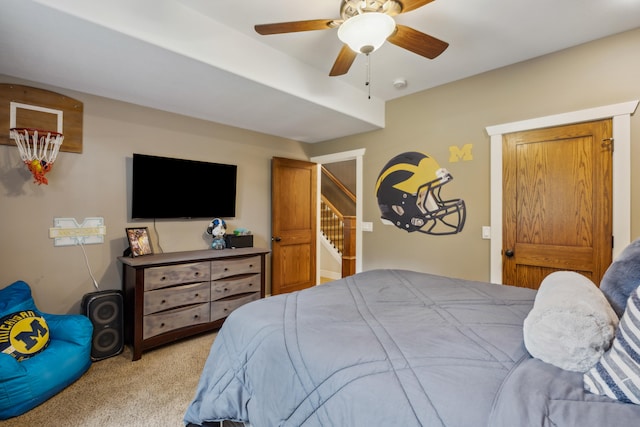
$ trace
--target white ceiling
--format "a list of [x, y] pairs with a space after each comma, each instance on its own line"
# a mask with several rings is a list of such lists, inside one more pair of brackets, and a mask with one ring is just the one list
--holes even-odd
[[[640, 26], [640, 0], [437, 0], [418, 9], [395, 17], [397, 21], [450, 43], [448, 50], [432, 61], [387, 43], [370, 56], [371, 85], [367, 88], [367, 57], [359, 56], [346, 76], [328, 77], [328, 73], [342, 45], [334, 30], [261, 36], [252, 29], [255, 24], [339, 17], [340, 0], [295, 1], [291, 0], [106, 0], [3, 0], [0, 4], [0, 74], [111, 98], [305, 142], [318, 142], [384, 127], [384, 110], [386, 101]], [[405, 78], [407, 87], [398, 91], [392, 82]]]

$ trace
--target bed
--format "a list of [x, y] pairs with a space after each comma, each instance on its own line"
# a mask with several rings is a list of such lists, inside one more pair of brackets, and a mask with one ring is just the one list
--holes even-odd
[[528, 352], [523, 339], [523, 323], [534, 306], [536, 290], [456, 279], [404, 270], [373, 270], [299, 292], [271, 297], [242, 306], [230, 315], [216, 337], [192, 402], [184, 417], [185, 425], [209, 425], [213, 422], [227, 420], [255, 427], [274, 426], [436, 426], [459, 427], [596, 426], [605, 425], [640, 426], [640, 406], [586, 391], [583, 385], [583, 373], [562, 369], [533, 357]]

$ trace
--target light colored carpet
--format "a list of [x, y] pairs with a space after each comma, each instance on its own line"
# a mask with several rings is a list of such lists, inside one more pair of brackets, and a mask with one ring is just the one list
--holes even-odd
[[201, 372], [216, 334], [208, 333], [157, 348], [144, 353], [139, 361], [131, 362], [131, 352], [127, 348], [119, 355], [93, 363], [89, 370], [77, 381], [41, 405], [22, 415], [5, 421], [0, 421], [2, 427], [23, 426], [38, 427], [42, 426], [99, 427], [123, 426], [140, 427], [174, 427], [183, 426], [182, 418], [194, 395]]

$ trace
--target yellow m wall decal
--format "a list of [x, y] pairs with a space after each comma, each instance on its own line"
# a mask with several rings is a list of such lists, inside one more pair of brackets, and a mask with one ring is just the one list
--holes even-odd
[[449, 161], [450, 163], [461, 161], [459, 160], [465, 161], [469, 161], [473, 160], [472, 150], [473, 144], [469, 143], [470, 144], [465, 144], [461, 149], [457, 146], [453, 145], [449, 147], [450, 154]]

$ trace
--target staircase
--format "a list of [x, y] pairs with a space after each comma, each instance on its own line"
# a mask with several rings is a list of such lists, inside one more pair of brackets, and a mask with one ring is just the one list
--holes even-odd
[[[322, 167], [323, 190], [321, 197], [320, 220], [320, 226], [321, 234], [326, 240], [335, 250], [337, 254], [341, 259], [342, 271], [342, 277], [350, 276], [355, 273], [355, 245], [356, 217], [352, 215], [345, 215], [336, 206], [338, 200], [345, 207], [345, 199], [348, 199], [347, 204], [344, 210], [355, 210], [355, 196], [329, 171]], [[329, 199], [334, 198], [334, 203]], [[325, 186], [325, 181], [328, 182]]]
[[324, 196], [322, 196], [321, 205], [321, 232], [328, 241], [338, 253], [342, 254], [344, 249], [344, 237], [343, 232], [344, 228], [343, 217], [331, 204]]

